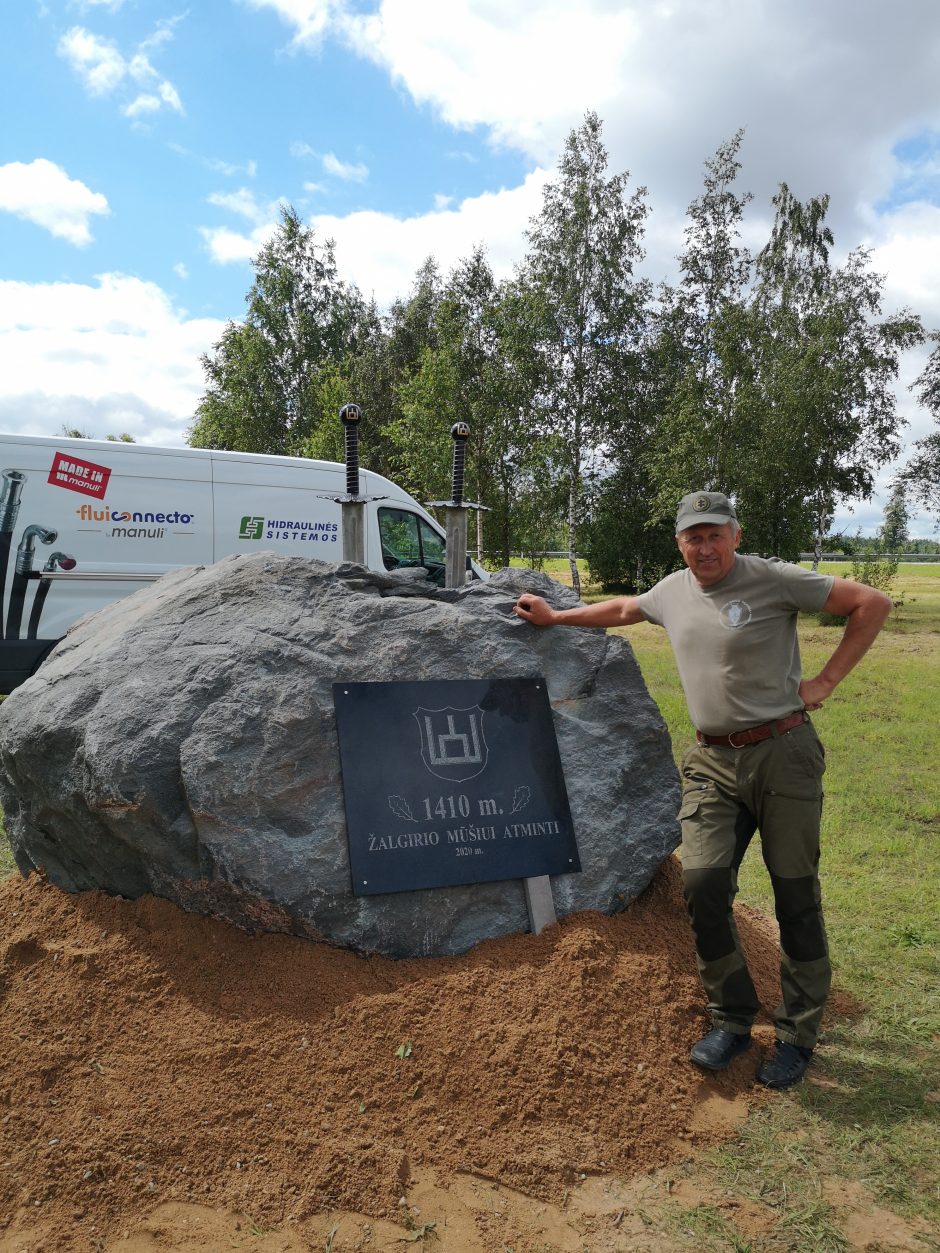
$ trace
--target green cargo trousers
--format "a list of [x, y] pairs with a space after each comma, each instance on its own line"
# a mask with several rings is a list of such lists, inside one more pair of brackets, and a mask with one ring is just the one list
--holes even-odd
[[740, 749], [694, 745], [682, 761], [683, 788], [681, 809], [683, 884], [697, 950], [699, 969], [714, 1025], [735, 1033], [748, 1034], [759, 1005], [732, 914], [740, 864], [756, 830], [760, 832], [763, 859], [771, 877], [780, 932], [782, 1001], [773, 1015], [778, 1040], [804, 1047], [814, 1048], [832, 976], [821, 907], [818, 873], [824, 749], [809, 721], [788, 732]]

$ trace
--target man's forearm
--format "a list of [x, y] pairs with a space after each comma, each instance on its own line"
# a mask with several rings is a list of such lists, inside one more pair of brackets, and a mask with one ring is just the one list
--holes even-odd
[[638, 607], [636, 597], [618, 597], [588, 605], [580, 605], [572, 609], [556, 610], [542, 597], [531, 593], [523, 593], [513, 609], [518, 616], [538, 627], [562, 625], [576, 627], [593, 627], [602, 628], [635, 624], [645, 620]]
[[872, 600], [861, 605], [849, 616], [841, 641], [820, 672], [819, 677], [835, 688], [858, 663], [866, 653], [882, 628], [893, 607], [888, 597], [876, 601]]
[[884, 624], [893, 607], [890, 599], [881, 593], [868, 598], [851, 611], [840, 643], [816, 677], [801, 684], [801, 692], [808, 701], [816, 702], [826, 698], [865, 655]]

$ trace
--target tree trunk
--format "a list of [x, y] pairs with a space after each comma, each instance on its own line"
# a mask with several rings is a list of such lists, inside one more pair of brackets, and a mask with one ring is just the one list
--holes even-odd
[[576, 469], [572, 471], [569, 489], [568, 540], [569, 565], [572, 581], [572, 588], [580, 600], [581, 590], [580, 577], [577, 565], [577, 552], [576, 548], [577, 528], [577, 517], [579, 477]]
[[824, 536], [828, 532], [830, 521], [821, 511], [817, 518], [816, 535], [814, 539], [814, 545], [812, 570], [817, 572], [821, 561], [823, 548], [822, 548]]

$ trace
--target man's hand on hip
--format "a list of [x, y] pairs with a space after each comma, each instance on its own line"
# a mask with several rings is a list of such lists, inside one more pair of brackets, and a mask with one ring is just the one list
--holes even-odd
[[815, 678], [802, 680], [799, 687], [799, 694], [804, 704], [804, 708], [809, 711], [816, 710], [822, 707], [824, 700], [828, 698], [834, 689], [834, 685], [819, 676]]

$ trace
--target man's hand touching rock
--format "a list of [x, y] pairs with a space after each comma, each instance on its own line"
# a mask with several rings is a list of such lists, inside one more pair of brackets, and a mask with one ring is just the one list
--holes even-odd
[[518, 600], [514, 608], [515, 613], [521, 618], [539, 627], [552, 625], [555, 620], [555, 612], [543, 597], [529, 593], [524, 593]]

